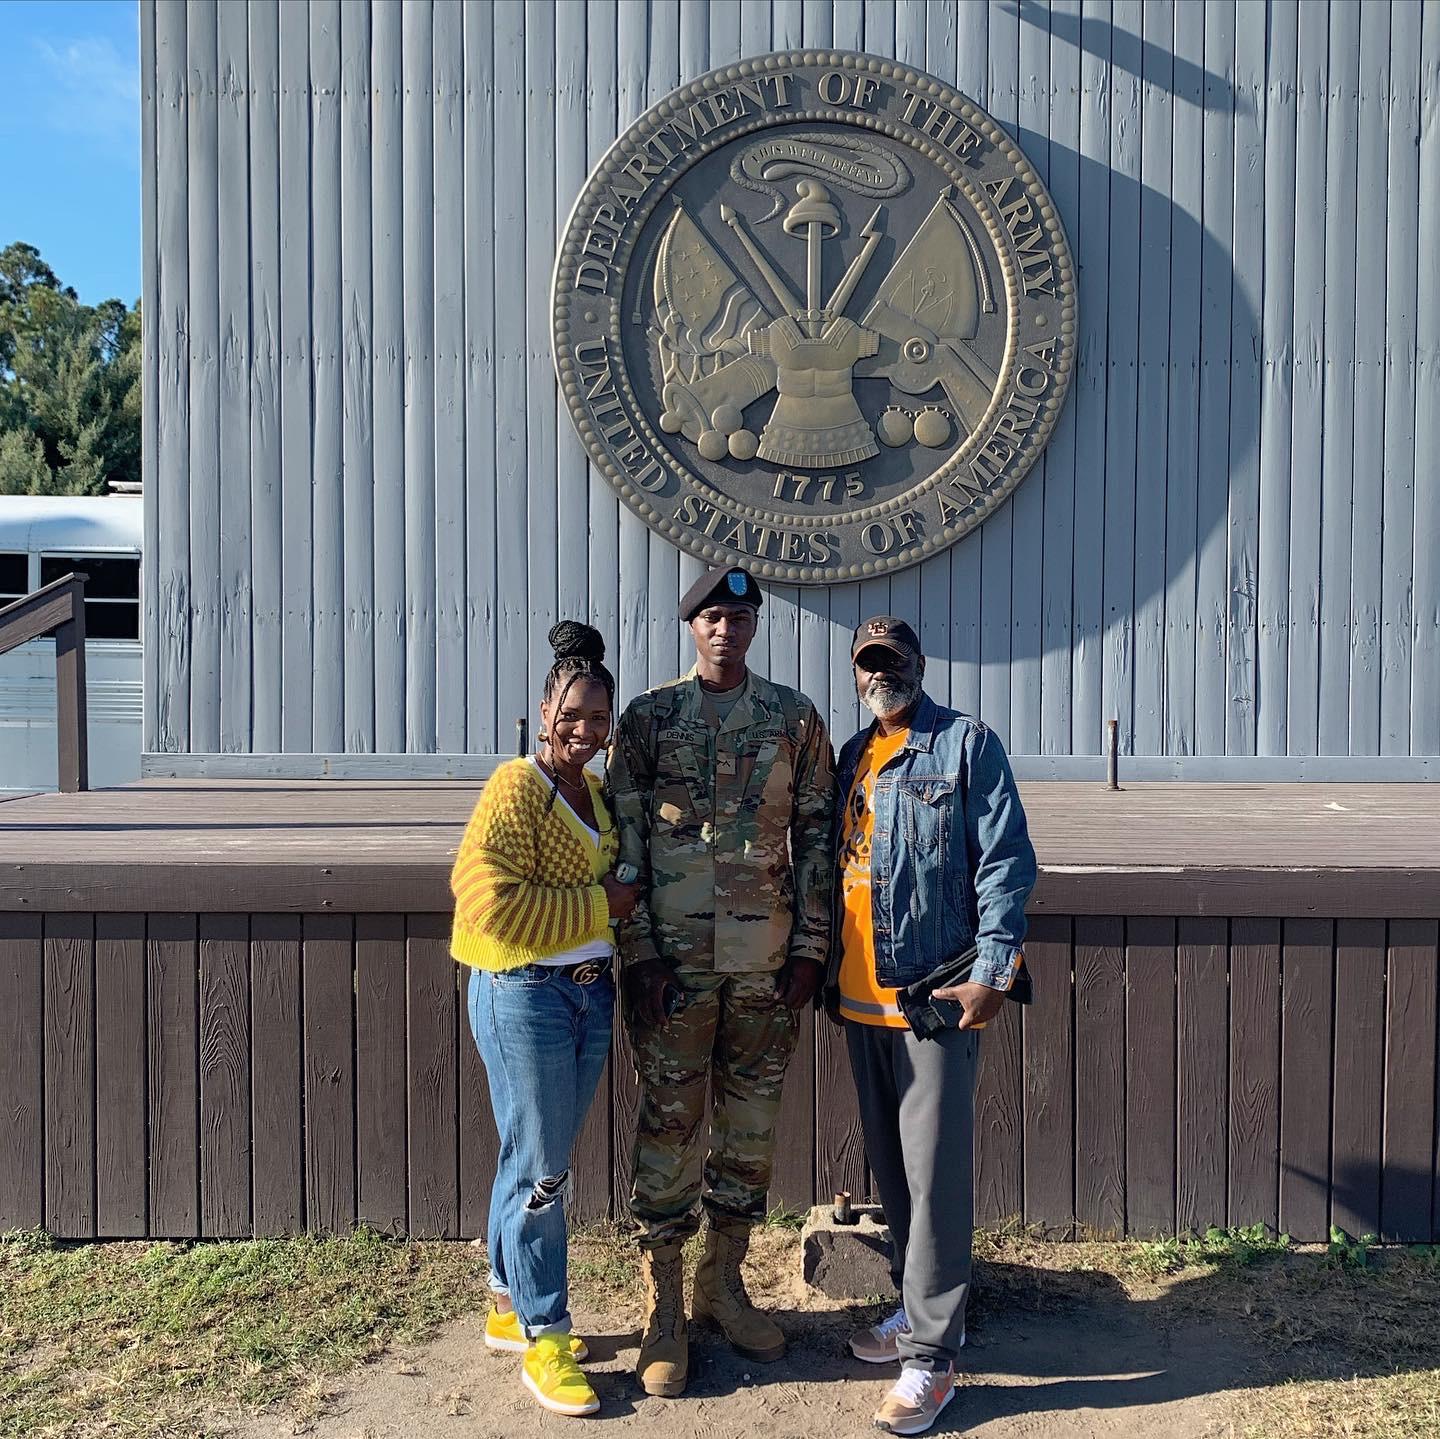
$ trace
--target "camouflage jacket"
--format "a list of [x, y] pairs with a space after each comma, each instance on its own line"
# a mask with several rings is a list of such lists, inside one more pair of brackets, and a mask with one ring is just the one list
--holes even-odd
[[609, 779], [620, 836], [620, 857], [638, 866], [643, 899], [620, 929], [620, 948], [627, 963], [657, 958], [674, 967], [743, 973], [776, 971], [791, 955], [825, 962], [829, 941], [833, 863], [829, 842], [834, 802], [833, 755], [823, 722], [809, 698], [750, 673], [747, 688], [718, 729], [706, 716], [703, 691], [693, 669], [690, 675], [642, 694], [626, 706], [610, 756]]

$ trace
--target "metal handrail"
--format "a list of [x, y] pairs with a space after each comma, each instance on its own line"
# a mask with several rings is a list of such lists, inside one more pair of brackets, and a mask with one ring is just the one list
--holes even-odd
[[84, 589], [88, 575], [75, 571], [0, 609], [0, 655], [34, 639], [55, 636], [57, 703], [58, 778], [61, 792], [72, 793], [88, 790], [88, 733], [86, 699]]

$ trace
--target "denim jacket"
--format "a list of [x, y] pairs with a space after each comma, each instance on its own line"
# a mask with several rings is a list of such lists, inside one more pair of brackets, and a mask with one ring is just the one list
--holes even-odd
[[[902, 749], [876, 776], [871, 857], [872, 908], [877, 978], [887, 988], [909, 984], [974, 944], [977, 949], [973, 981], [1007, 990], [1026, 932], [1024, 908], [1036, 878], [1036, 861], [1012, 771], [999, 738], [976, 718], [941, 706], [922, 693]], [[862, 752], [878, 722], [845, 744], [837, 766], [837, 833]], [[841, 926], [837, 915], [826, 988], [838, 984]]]

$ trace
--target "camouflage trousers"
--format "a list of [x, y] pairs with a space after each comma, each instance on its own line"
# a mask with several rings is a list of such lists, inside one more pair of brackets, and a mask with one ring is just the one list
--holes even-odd
[[[630, 1209], [642, 1229], [642, 1248], [688, 1237], [699, 1228], [698, 1200], [712, 1213], [754, 1221], [764, 1217], [772, 1169], [776, 1126], [784, 1077], [797, 1040], [799, 1017], [775, 997], [773, 973], [731, 974], [681, 969], [676, 975], [686, 995], [686, 1006], [661, 1027], [645, 1027], [627, 1010], [626, 1020], [641, 1086]], [[709, 1148], [702, 1161], [702, 1141], [709, 1120]]]

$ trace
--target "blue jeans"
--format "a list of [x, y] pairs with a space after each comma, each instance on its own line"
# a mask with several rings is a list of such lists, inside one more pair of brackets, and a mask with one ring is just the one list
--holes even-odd
[[615, 991], [610, 973], [586, 987], [578, 985], [552, 967], [530, 965], [508, 972], [472, 971], [467, 1003], [471, 1029], [488, 1075], [492, 1107], [500, 1142], [487, 1234], [492, 1291], [509, 1296], [526, 1337], [569, 1330], [566, 1221], [563, 1201], [570, 1188], [569, 1166], [574, 1142], [592, 1101], [610, 1046]]

